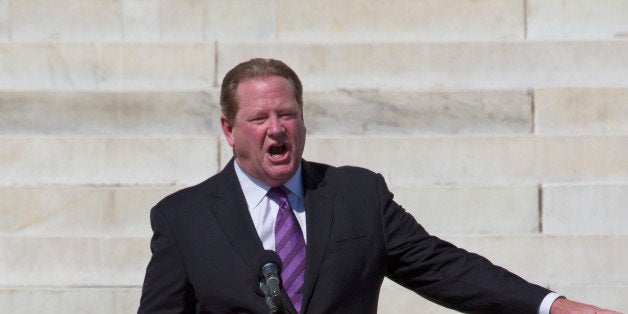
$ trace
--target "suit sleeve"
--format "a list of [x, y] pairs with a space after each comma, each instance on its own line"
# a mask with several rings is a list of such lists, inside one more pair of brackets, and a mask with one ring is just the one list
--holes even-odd
[[138, 313], [195, 313], [195, 306], [196, 302], [193, 289], [187, 278], [185, 267], [182, 260], [175, 240], [167, 222], [159, 210], [159, 207], [155, 207], [151, 211], [150, 217], [153, 234], [150, 245], [152, 256], [148, 265], [146, 271]]
[[389, 192], [383, 178], [379, 175], [378, 192], [383, 221], [388, 260], [387, 269], [387, 277], [403, 286], [436, 303], [459, 311], [471, 313], [537, 313], [541, 301], [551, 291], [530, 283], [502, 268], [494, 265], [484, 257], [468, 252], [429, 234], [404, 209], [393, 201], [393, 195]]

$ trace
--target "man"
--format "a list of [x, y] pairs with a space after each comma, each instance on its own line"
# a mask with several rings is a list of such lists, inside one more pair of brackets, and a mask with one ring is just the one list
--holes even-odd
[[376, 313], [380, 287], [385, 276], [437, 303], [460, 311], [495, 313], [529, 313], [546, 312], [559, 313], [570, 310], [596, 312], [597, 308], [567, 300], [539, 286], [531, 284], [480, 256], [467, 252], [428, 234], [404, 209], [394, 202], [382, 176], [361, 168], [349, 167], [338, 168], [302, 160], [306, 131], [303, 118], [302, 85], [296, 73], [281, 61], [267, 59], [254, 59], [238, 65], [226, 74], [221, 88], [221, 126], [227, 141], [234, 151], [234, 157], [221, 172], [197, 185], [177, 192], [158, 203], [151, 211], [151, 223], [154, 233], [151, 242], [152, 259], [147, 267], [139, 313], [263, 313], [269, 311], [260, 283], [260, 259], [265, 249], [277, 250], [283, 263], [283, 299], [286, 313]]

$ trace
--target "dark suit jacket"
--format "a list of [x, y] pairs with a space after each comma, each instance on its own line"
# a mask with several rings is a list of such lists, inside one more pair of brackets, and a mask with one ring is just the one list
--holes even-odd
[[[382, 176], [361, 168], [349, 167], [335, 167], [303, 161], [302, 165], [307, 225], [307, 258], [302, 313], [376, 313], [380, 287], [385, 276], [439, 304], [465, 312], [510, 313], [536, 313], [540, 302], [549, 291], [541, 287], [531, 284], [477, 255], [467, 252], [428, 234], [404, 209], [394, 202]], [[151, 242], [152, 259], [147, 267], [139, 313], [269, 313], [260, 291], [256, 260], [264, 249], [256, 232], [234, 169], [233, 159], [220, 173], [197, 185], [177, 192], [163, 199], [151, 210], [151, 223], [154, 233]], [[295, 311], [288, 301], [289, 311]]]

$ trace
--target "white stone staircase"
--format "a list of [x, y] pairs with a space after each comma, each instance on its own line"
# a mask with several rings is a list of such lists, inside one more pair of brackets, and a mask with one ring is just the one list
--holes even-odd
[[[349, 164], [367, 167], [383, 174], [399, 202], [430, 231], [571, 298], [628, 312], [628, 0], [428, 0], [424, 1], [150, 0], [0, 0], [0, 313], [134, 313], [137, 308], [145, 268], [149, 257], [149, 209], [163, 196], [208, 177], [222, 168], [232, 153], [219, 132], [218, 84], [226, 71], [239, 62], [257, 56], [280, 58], [297, 70], [305, 87], [305, 117], [309, 135], [304, 158], [338, 165]], [[451, 313], [386, 280], [378, 308], [383, 313]]]

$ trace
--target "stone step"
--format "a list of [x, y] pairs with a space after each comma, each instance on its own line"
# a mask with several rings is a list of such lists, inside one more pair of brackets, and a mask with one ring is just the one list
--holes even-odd
[[[149, 211], [159, 200], [182, 187], [104, 187], [82, 186], [58, 186], [54, 187], [0, 187], [0, 214], [3, 218], [0, 222], [0, 234], [15, 236], [46, 236], [77, 237], [100, 236], [150, 236]], [[402, 204], [429, 232], [455, 234], [488, 234], [539, 233], [538, 187], [533, 186], [413, 186], [411, 187], [391, 187], [397, 202]], [[604, 206], [604, 199], [600, 199], [600, 206]], [[597, 231], [604, 234], [604, 228]]]
[[151, 255], [149, 245], [150, 237], [38, 237], [4, 236], [0, 238], [0, 286], [13, 286], [18, 287], [35, 286], [67, 287], [82, 286], [105, 287], [118, 286], [140, 286], [143, 281], [145, 270]]
[[[0, 286], [12, 287], [37, 286], [65, 287], [72, 286], [91, 286], [100, 287], [123, 286], [140, 286], [150, 254], [148, 237], [5, 237], [0, 237]], [[442, 237], [470, 251], [482, 254], [495, 263], [503, 266], [531, 281], [544, 285], [569, 286], [628, 285], [628, 269], [624, 266], [628, 256], [628, 235], [596, 236], [555, 236], [527, 235], [455, 236], [451, 235]]]
[[284, 41], [334, 41], [465, 40], [511, 40], [524, 38], [524, 6], [518, 1], [513, 0], [496, 2], [488, 0], [474, 1], [447, 0], [411, 2], [400, 0], [394, 0], [384, 3], [372, 0], [335, 2], [331, 0], [311, 2], [296, 2], [281, 0], [263, 1], [247, 0], [234, 2], [217, 0], [197, 1], [131, 1], [127, 0], [105, 1], [40, 0], [36, 6], [24, 1], [14, 1], [0, 21], [10, 25], [0, 28], [0, 39], [22, 41], [47, 41], [90, 42], [96, 39], [100, 41], [199, 41], [212, 42], [216, 40], [239, 41], [279, 40]]
[[354, 0], [339, 2], [331, 0], [305, 2], [282, 1], [278, 7], [278, 20], [279, 24], [278, 39], [288, 41], [345, 42], [450, 41], [522, 40], [525, 35], [524, 7], [520, 1], [465, 1], [410, 1], [396, 0], [384, 2]]
[[[478, 184], [489, 185], [550, 183], [555, 182], [626, 182], [628, 176], [628, 136], [622, 136], [522, 136], [486, 137], [474, 136], [382, 137], [310, 137], [303, 156], [308, 160], [338, 165], [353, 165], [365, 167], [383, 174], [389, 185], [438, 184]], [[231, 157], [228, 147], [222, 145], [222, 165]]]
[[317, 135], [408, 135], [431, 134], [526, 134], [532, 131], [532, 97], [527, 91], [498, 91], [482, 90], [465, 92], [457, 91], [435, 92], [368, 91], [352, 90], [328, 92], [313, 92], [304, 94], [304, 106], [305, 118], [308, 134]]
[[[368, 91], [329, 91], [304, 94], [306, 124], [310, 135], [368, 135], [387, 134], [402, 135], [425, 134], [521, 134], [532, 133], [532, 96], [526, 91], [489, 91], [426, 93], [416, 92]], [[220, 115], [219, 92], [154, 92], [0, 92], [0, 134], [15, 135], [81, 135], [118, 136], [222, 134], [219, 119]]]
[[[563, 182], [627, 182], [628, 172], [628, 136], [559, 136], [555, 137], [537, 136], [463, 136], [319, 137], [311, 136], [304, 154], [305, 159], [337, 165], [353, 165], [365, 167], [383, 174], [390, 185], [474, 184], [489, 185], [528, 184]], [[188, 185], [197, 183], [220, 170], [232, 156], [231, 148], [217, 136], [117, 138], [93, 137], [39, 137], [1, 136], [0, 141], [0, 174], [0, 186], [80, 185]]]
[[[416, 92], [366, 91], [352, 90], [304, 93], [305, 115], [309, 135], [379, 135], [383, 134], [406, 135], [433, 134], [526, 134], [532, 131], [534, 113], [534, 132], [540, 134], [628, 134], [628, 88], [539, 88], [530, 93], [524, 91]], [[219, 126], [220, 112], [218, 90], [208, 92], [0, 92], [0, 134], [152, 135], [183, 135], [221, 133]], [[532, 109], [532, 94], [534, 99], [534, 109]]]
[[395, 200], [414, 216], [419, 223], [431, 233], [440, 234], [484, 234], [532, 234], [540, 232], [539, 228], [540, 222], [538, 204], [538, 186], [435, 186], [389, 187], [395, 195]]
[[448, 90], [453, 89], [471, 90], [484, 89], [525, 89], [540, 86], [552, 87], [563, 86], [602, 86], [615, 87], [628, 85], [628, 57], [628, 41], [554, 41], [500, 42], [485, 42], [435, 43], [381, 43], [347, 44], [225, 43], [217, 44], [217, 75], [219, 82], [226, 72], [239, 62], [254, 57], [274, 57], [285, 61], [301, 76], [305, 90], [354, 89]]
[[542, 212], [543, 232], [549, 234], [628, 234], [628, 184], [616, 185], [611, 184], [597, 185], [581, 185], [549, 185], [543, 187], [542, 202]]
[[277, 39], [277, 1], [263, 1], [248, 0], [236, 2], [216, 0], [194, 1], [177, 0], [157, 1], [143, 1], [125, 0], [105, 1], [41, 0], [35, 5], [27, 1], [12, 1], [10, 8], [0, 19], [0, 39], [24, 42], [92, 42], [96, 40], [102, 42], [157, 42], [213, 42], [217, 40], [251, 40], [255, 41]]
[[214, 55], [215, 49], [212, 43], [199, 44], [195, 43], [162, 44], [80, 43], [55, 44], [45, 43], [0, 43], [0, 81], [0, 90], [9, 91], [38, 90], [73, 91], [99, 91], [103, 90], [128, 91], [156, 90], [177, 91], [202, 90], [214, 85]]
[[0, 186], [85, 185], [187, 185], [199, 182], [218, 171], [219, 150], [216, 136], [119, 138], [87, 137], [37, 137], [3, 136], [0, 140], [0, 178]]
[[227, 2], [218, 0], [196, 1], [131, 1], [127, 0], [105, 1], [39, 0], [36, 6], [27, 1], [12, 1], [0, 18], [0, 40], [37, 42], [46, 41], [64, 42], [121, 41], [201, 42], [226, 41], [306, 41], [339, 42], [374, 41], [466, 41], [591, 38], [623, 38], [627, 36], [628, 26], [624, 15], [628, 7], [623, 1], [607, 0], [600, 1], [584, 0], [564, 2], [559, 0], [510, 1], [470, 0], [411, 1], [393, 0], [384, 3], [373, 0], [356, 0], [339, 2], [331, 0], [297, 2], [282, 0], [260, 1], [250, 0]]
[[[480, 134], [531, 134], [533, 122], [535, 134], [628, 134], [628, 88], [538, 88], [529, 93], [524, 91], [500, 91], [480, 90], [476, 91], [416, 92], [370, 91], [352, 90], [304, 93], [305, 115], [309, 135], [361, 135]], [[0, 134], [148, 135], [177, 135], [220, 134], [218, 90], [210, 91], [168, 92], [0, 92]]]
[[0, 94], [0, 134], [36, 135], [40, 134], [53, 135], [72, 135], [131, 136], [154, 135], [192, 135], [215, 134], [219, 131], [220, 109], [218, 103], [218, 94], [203, 92], [128, 92], [124, 93], [112, 92], [5, 92]]
[[526, 38], [547, 40], [585, 38], [593, 39], [598, 38], [613, 38], [624, 39], [628, 38], [628, 20], [625, 15], [628, 10], [628, 2], [624, 1], [606, 0], [597, 1], [585, 0], [566, 1], [558, 0], [527, 0], [526, 4], [527, 30]]
[[53, 314], [76, 313], [105, 314], [125, 314], [137, 312], [142, 289], [138, 287], [83, 288], [75, 287], [61, 287], [57, 288], [35, 287], [24, 287], [14, 288], [6, 287], [0, 289], [0, 312], [5, 313], [20, 313], [27, 314], [46, 313]]
[[67, 237], [124, 236], [139, 236], [146, 237], [152, 234], [149, 218], [150, 209], [162, 198], [181, 187], [104, 187], [82, 186], [59, 186], [57, 187], [8, 187], [0, 188], [0, 214], [3, 218], [0, 222], [0, 234], [16, 236], [63, 236]]
[[628, 134], [628, 88], [541, 88], [534, 90], [535, 133], [542, 134]]
[[[541, 195], [536, 185], [522, 186], [391, 186], [390, 190], [395, 194], [395, 200], [417, 219], [428, 231], [438, 234], [533, 234], [541, 232], [541, 221], [543, 234], [581, 234], [586, 235], [627, 234], [628, 224], [625, 208], [628, 185], [543, 185]], [[160, 199], [182, 187], [104, 187], [82, 186], [57, 186], [53, 187], [0, 187], [0, 214], [3, 218], [0, 222], [0, 234], [15, 236], [47, 236], [76, 237], [105, 236], [150, 236], [149, 211]], [[540, 194], [542, 203], [539, 209]]]
[[220, 43], [216, 44], [180, 43], [147, 44], [121, 43], [63, 43], [51, 44], [29, 43], [6, 43], [0, 44], [0, 90], [7, 91], [51, 90], [62, 91], [195, 91], [215, 87], [227, 71], [240, 62], [253, 57], [275, 57], [283, 60], [293, 67], [302, 78], [306, 91], [350, 89], [419, 90], [455, 90], [528, 89], [537, 86], [600, 86], [615, 87], [628, 85], [627, 67], [628, 41], [491, 42], [434, 43], [387, 43], [323, 44], [287, 43]]
[[[489, 185], [550, 183], [555, 182], [625, 182], [628, 177], [628, 136], [581, 136], [567, 137], [525, 136], [483, 137], [477, 136], [383, 137], [312, 137], [308, 138], [305, 159], [337, 165], [347, 164], [365, 167], [384, 174], [390, 185], [439, 184], [478, 184]], [[218, 136], [125, 138], [39, 137], [2, 136], [0, 141], [0, 173], [4, 174], [0, 179], [0, 185], [80, 185], [84, 184], [105, 185], [187, 185], [196, 183], [217, 172], [231, 157], [231, 149], [223, 139], [218, 140]]]

